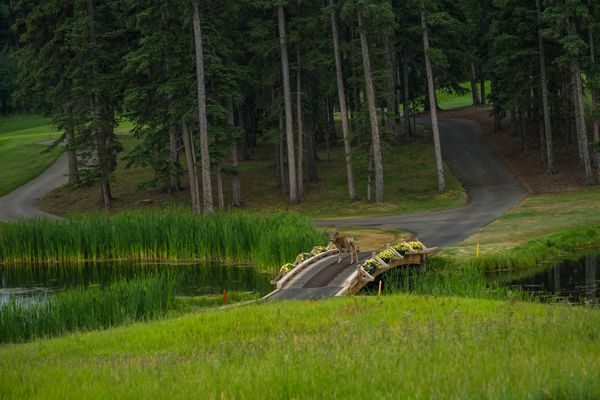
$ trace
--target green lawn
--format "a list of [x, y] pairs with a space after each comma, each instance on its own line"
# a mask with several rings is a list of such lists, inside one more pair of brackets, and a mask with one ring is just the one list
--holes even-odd
[[315, 302], [287, 302], [192, 314], [168, 320], [26, 344], [0, 347], [0, 398], [197, 398], [218, 399], [347, 398], [493, 398], [598, 398], [600, 394], [600, 310], [553, 305], [539, 305], [515, 302], [404, 295], [382, 297], [358, 297]]
[[[440, 108], [444, 110], [448, 110], [458, 108], [468, 107], [473, 105], [473, 101], [471, 91], [471, 86], [470, 82], [466, 82], [459, 85], [465, 90], [464, 93], [458, 93], [443, 91], [438, 91], [437, 94], [438, 104]], [[491, 92], [491, 82], [486, 80], [486, 93], [488, 97]], [[480, 84], [478, 84], [478, 90], [480, 94]]]
[[455, 256], [467, 256], [474, 255], [476, 243], [480, 243], [482, 255], [499, 253], [510, 249], [540, 236], [572, 228], [583, 227], [595, 224], [600, 224], [600, 188], [590, 188], [573, 190], [565, 193], [538, 195], [528, 197], [513, 209], [466, 240], [444, 250], [443, 254]]
[[0, 159], [2, 163], [0, 170], [0, 197], [33, 179], [46, 169], [58, 158], [62, 151], [58, 148], [47, 154], [41, 154], [47, 146], [38, 143], [56, 139], [59, 135], [51, 125], [49, 119], [36, 116], [17, 116], [19, 117], [0, 118]]

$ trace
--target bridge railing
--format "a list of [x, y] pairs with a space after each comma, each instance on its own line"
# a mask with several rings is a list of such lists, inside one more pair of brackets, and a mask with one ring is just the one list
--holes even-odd
[[[307, 267], [324, 258], [334, 254], [338, 252], [338, 250], [334, 248], [330, 248], [319, 252], [301, 262], [294, 266], [294, 268], [284, 273], [280, 273], [274, 280], [270, 281], [277, 286], [277, 289], [281, 289], [295, 276]], [[311, 254], [315, 253], [315, 249], [319, 249], [319, 246], [315, 246], [311, 252]]]
[[372, 253], [372, 258], [357, 266], [357, 271], [348, 278], [344, 284], [344, 288], [335, 295], [338, 296], [356, 293], [370, 282], [375, 281], [376, 277], [382, 274], [388, 270], [402, 266], [413, 265], [419, 265], [422, 272], [425, 272], [427, 257], [437, 251], [437, 248], [428, 248], [423, 244], [419, 242], [412, 242], [419, 245], [417, 250], [407, 242], [403, 242], [395, 246], [387, 245], [384, 250]]

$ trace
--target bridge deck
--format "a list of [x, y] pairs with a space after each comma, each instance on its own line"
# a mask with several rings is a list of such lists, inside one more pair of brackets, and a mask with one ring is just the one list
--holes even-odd
[[369, 257], [369, 253], [359, 253], [359, 263], [354, 263], [350, 264], [350, 256], [346, 254], [343, 258], [341, 263], [338, 264], [338, 258], [337, 254], [326, 257], [314, 263], [298, 273], [286, 283], [284, 287], [267, 296], [270, 300], [297, 299], [305, 300], [308, 299], [318, 299], [326, 297], [332, 297], [346, 287], [347, 281], [356, 271], [359, 264]]
[[[350, 263], [350, 256], [346, 254], [339, 264], [337, 252], [330, 250], [304, 262], [291, 271], [276, 282], [278, 288], [263, 299], [275, 300], [294, 299], [303, 300], [324, 298], [357, 293], [366, 285], [388, 270], [409, 265], [420, 265], [424, 272], [427, 256], [437, 252], [436, 248], [426, 249], [417, 253], [409, 253], [402, 256], [397, 253], [393, 260], [389, 264], [384, 262], [374, 253], [359, 253], [357, 262]], [[381, 267], [370, 274], [363, 268], [358, 268], [371, 256], [380, 262]]]

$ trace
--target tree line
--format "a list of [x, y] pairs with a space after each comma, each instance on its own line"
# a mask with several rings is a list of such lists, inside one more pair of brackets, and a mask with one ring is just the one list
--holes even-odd
[[[463, 92], [462, 82], [470, 82], [473, 104], [489, 104], [497, 128], [509, 123], [513, 133], [520, 136], [524, 153], [539, 147], [549, 173], [555, 172], [555, 146], [575, 142], [586, 182], [592, 184], [600, 175], [598, 118], [597, 93], [600, 86], [600, 70], [596, 63], [600, 5], [591, 0], [326, 0], [47, 0], [18, 0], [0, 6], [0, 71], [4, 52], [18, 78], [5, 92], [17, 94], [2, 100], [4, 84], [0, 82], [0, 102], [3, 112], [11, 111], [7, 104], [18, 98], [27, 109], [50, 114], [64, 134], [72, 184], [100, 183], [102, 205], [111, 206], [111, 183], [122, 146], [115, 131], [120, 119], [130, 120], [139, 143], [123, 160], [129, 164], [151, 167], [155, 174], [151, 184], [172, 193], [189, 187], [193, 210], [211, 212], [215, 207], [241, 206], [240, 161], [250, 157], [259, 143], [272, 144], [278, 184], [291, 203], [301, 202], [307, 187], [318, 179], [317, 146], [343, 145], [349, 200], [357, 200], [356, 163], [367, 164], [370, 201], [385, 201], [383, 147], [412, 140], [417, 129], [411, 116], [424, 109], [430, 113], [440, 192], [446, 191], [437, 117], [437, 92]], [[231, 181], [231, 199], [224, 199], [224, 175]], [[185, 154], [186, 168], [180, 164], [180, 155]]]

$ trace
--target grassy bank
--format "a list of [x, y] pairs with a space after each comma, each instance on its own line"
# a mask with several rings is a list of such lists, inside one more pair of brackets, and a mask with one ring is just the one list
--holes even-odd
[[33, 179], [50, 166], [59, 156], [62, 150], [58, 148], [49, 153], [41, 154], [48, 146], [39, 143], [56, 139], [60, 135], [51, 127], [49, 119], [36, 116], [19, 116], [17, 117], [0, 117], [0, 157], [2, 164], [0, 171], [0, 197]]
[[159, 398], [309, 398], [592, 398], [600, 396], [600, 336], [597, 329], [600, 323], [600, 311], [591, 309], [453, 298], [400, 295], [380, 298], [359, 297], [317, 302], [290, 302], [198, 314], [105, 331], [0, 348], [0, 396], [12, 398], [116, 397]]
[[92, 214], [62, 221], [44, 219], [28, 220], [0, 225], [0, 261], [5, 263], [76, 262], [110, 260], [167, 261], [208, 261], [213, 260], [247, 262], [261, 269], [273, 269], [286, 262], [293, 261], [297, 254], [327, 243], [326, 235], [317, 231], [309, 219], [296, 214], [273, 213], [265, 214], [237, 212], [207, 215], [196, 215], [181, 209], [162, 210], [121, 213], [112, 217], [104, 214]]
[[[568, 230], [600, 224], [600, 188], [589, 188], [570, 191], [564, 193], [537, 195], [528, 197], [513, 209], [490, 224], [466, 240], [443, 250], [442, 255], [460, 258], [475, 256], [476, 243], [480, 243], [481, 255], [507, 254], [517, 247], [525, 244], [533, 239]], [[588, 240], [584, 238], [584, 245]]]
[[600, 249], [600, 224], [583, 227], [573, 228], [551, 234], [544, 235], [511, 249], [502, 252], [484, 255], [480, 257], [471, 257], [462, 260], [459, 264], [467, 270], [481, 271], [504, 270], [513, 270], [536, 267], [543, 263], [554, 261], [588, 249]]
[[0, 305], [0, 343], [28, 341], [34, 338], [56, 336], [69, 332], [90, 330], [111, 327], [130, 322], [157, 318], [173, 308], [175, 303], [175, 291], [179, 283], [177, 275], [163, 274], [147, 278], [137, 278], [131, 281], [124, 281], [112, 284], [105, 288], [96, 287], [66, 291], [55, 295], [46, 300], [28, 304], [13, 300]]

